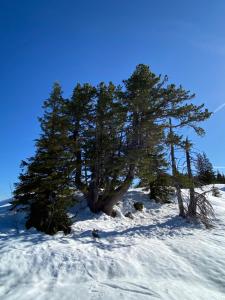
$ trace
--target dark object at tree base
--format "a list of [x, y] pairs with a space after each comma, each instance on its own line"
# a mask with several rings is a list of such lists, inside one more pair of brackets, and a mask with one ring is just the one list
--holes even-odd
[[134, 208], [138, 211], [142, 211], [144, 207], [143, 203], [141, 202], [135, 202], [133, 206], [134, 206]]
[[125, 217], [132, 219], [134, 219], [133, 214], [130, 212], [129, 212], [125, 214]]
[[117, 214], [116, 210], [112, 210], [111, 217], [115, 218], [117, 215]]
[[173, 202], [169, 200], [165, 200], [164, 202], [159, 202], [162, 204], [169, 204], [173, 203]]
[[220, 197], [221, 195], [220, 191], [218, 187], [213, 186], [212, 189], [212, 195], [215, 197]]
[[97, 229], [93, 229], [92, 234], [93, 237], [96, 238], [100, 238], [99, 234], [99, 230]]

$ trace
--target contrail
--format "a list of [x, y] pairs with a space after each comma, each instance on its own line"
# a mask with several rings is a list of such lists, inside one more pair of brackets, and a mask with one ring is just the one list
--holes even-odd
[[214, 114], [219, 111], [224, 107], [225, 107], [225, 103], [224, 103], [219, 106], [214, 110]]
[[225, 166], [213, 166], [214, 169], [225, 169]]

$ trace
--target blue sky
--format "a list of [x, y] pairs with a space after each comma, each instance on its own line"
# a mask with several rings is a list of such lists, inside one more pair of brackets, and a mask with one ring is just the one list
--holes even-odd
[[[36, 118], [42, 114], [41, 107], [43, 100], [47, 98], [53, 82], [57, 80], [61, 82], [65, 97], [69, 96], [76, 82], [90, 82], [94, 84], [100, 81], [112, 81], [119, 83], [130, 75], [137, 64], [142, 63], [148, 64], [155, 73], [167, 74], [171, 82], [181, 84], [186, 88], [197, 94], [196, 103], [205, 103], [209, 110], [214, 111], [225, 102], [225, 0], [197, 0], [182, 1], [174, 0], [94, 0], [79, 1], [73, 0], [44, 0], [35, 1], [19, 0], [0, 0], [0, 85], [1, 89], [0, 104], [1, 115], [0, 120], [1, 145], [0, 156], [0, 199], [10, 196], [10, 189], [17, 180], [20, 161], [34, 153], [34, 140], [39, 134], [39, 125]], [[196, 138], [189, 132], [195, 144], [195, 148], [201, 151], [205, 151], [215, 166], [225, 167], [225, 128], [224, 124], [225, 114], [225, 106], [214, 114], [210, 120], [205, 123], [204, 127], [208, 134], [203, 138]]]

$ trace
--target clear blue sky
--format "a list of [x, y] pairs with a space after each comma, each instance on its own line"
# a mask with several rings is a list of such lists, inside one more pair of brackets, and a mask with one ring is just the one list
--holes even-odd
[[[47, 98], [53, 82], [57, 80], [61, 82], [65, 96], [69, 96], [76, 82], [89, 82], [94, 83], [111, 80], [117, 83], [129, 76], [137, 64], [142, 63], [149, 64], [154, 72], [158, 73], [167, 74], [172, 82], [179, 83], [197, 94], [196, 103], [204, 102], [212, 112], [225, 101], [225, 0], [191, 0], [187, 1], [175, 0], [86, 0], [81, 1], [71, 0], [37, 0], [0, 0], [0, 85], [1, 89], [0, 98], [0, 109], [1, 113], [0, 122], [0, 199], [10, 196], [10, 187], [18, 178], [20, 160], [30, 156], [34, 153], [34, 140], [39, 134], [39, 125], [36, 118], [42, 114], [41, 106], [43, 100]], [[214, 115], [204, 126], [207, 131], [206, 136], [202, 139], [194, 138], [196, 148], [205, 151], [215, 166], [225, 167], [225, 107]]]

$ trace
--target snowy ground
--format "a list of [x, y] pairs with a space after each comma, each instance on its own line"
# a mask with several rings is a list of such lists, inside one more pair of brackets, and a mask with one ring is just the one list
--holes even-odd
[[[132, 189], [126, 194], [124, 205], [117, 208], [120, 216], [114, 219], [110, 218], [105, 215], [92, 215], [85, 206], [81, 207], [71, 234], [67, 237], [61, 234], [51, 237], [32, 230], [26, 231], [24, 227], [24, 219], [9, 211], [8, 201], [0, 201], [0, 299], [10, 300], [76, 299], [94, 300], [101, 299], [107, 300], [114, 299], [135, 299], [219, 300], [225, 300], [225, 186], [220, 185], [221, 193], [221, 198], [209, 197], [216, 212], [215, 228], [207, 231], [200, 226], [194, 226], [186, 223], [177, 216], [177, 208], [175, 204], [168, 204], [161, 206], [149, 201], [146, 193], [139, 189]], [[144, 212], [135, 212], [133, 220], [124, 217], [124, 213], [131, 210], [133, 201], [144, 201], [145, 207]], [[100, 239], [94, 239], [91, 233], [93, 229], [99, 229]]]

